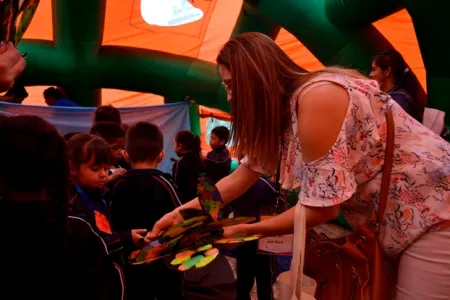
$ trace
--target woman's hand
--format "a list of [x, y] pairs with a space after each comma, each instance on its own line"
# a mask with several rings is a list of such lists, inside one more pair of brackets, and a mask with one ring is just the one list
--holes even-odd
[[169, 228], [174, 225], [181, 223], [184, 220], [179, 212], [179, 207], [171, 212], [166, 214], [157, 222], [155, 224], [151, 232], [148, 233], [146, 237], [148, 239], [153, 239], [157, 237], [161, 232]]
[[224, 228], [224, 234], [223, 234], [225, 238], [232, 238], [236, 237], [245, 236], [249, 235], [250, 227], [252, 225], [246, 224], [241, 224], [239, 225], [229, 226]]

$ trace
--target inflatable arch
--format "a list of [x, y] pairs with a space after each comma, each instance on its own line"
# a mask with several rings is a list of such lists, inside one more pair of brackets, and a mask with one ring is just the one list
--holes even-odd
[[[69, 98], [85, 106], [98, 106], [101, 102], [100, 88], [111, 88], [147, 92], [162, 95], [169, 99], [183, 99], [188, 95], [201, 105], [228, 111], [229, 107], [214, 64], [193, 58], [155, 51], [128, 47], [102, 46], [105, 16], [106, 0], [52, 0], [53, 20], [53, 42], [38, 40], [23, 40], [19, 46], [20, 50], [28, 53], [27, 61], [28, 66], [24, 74], [25, 85], [56, 85], [64, 88]], [[446, 101], [445, 88], [450, 84], [449, 69], [450, 61], [447, 56], [443, 33], [446, 27], [446, 20], [450, 6], [450, 1], [430, 0], [426, 2], [414, 0], [276, 0], [244, 0], [232, 35], [250, 31], [260, 31], [274, 38], [283, 27], [302, 42], [324, 65], [339, 65], [356, 68], [367, 73], [372, 57], [385, 48], [393, 46], [371, 23], [405, 8], [411, 15], [426, 69], [429, 106], [450, 112], [450, 101]]]

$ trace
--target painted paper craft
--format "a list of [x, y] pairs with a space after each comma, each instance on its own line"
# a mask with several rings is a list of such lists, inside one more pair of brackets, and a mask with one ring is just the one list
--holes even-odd
[[242, 237], [231, 239], [223, 239], [223, 227], [253, 222], [256, 219], [252, 217], [241, 217], [224, 219], [222, 211], [223, 203], [220, 194], [215, 186], [205, 176], [198, 179], [198, 198], [203, 210], [186, 210], [179, 212], [185, 221], [171, 227], [154, 239], [145, 247], [132, 253], [129, 258], [131, 265], [149, 263], [160, 258], [164, 257], [168, 265], [182, 271], [201, 268], [212, 262], [220, 251], [212, 245], [227, 244], [238, 244], [257, 239], [259, 236]]
[[257, 218], [251, 217], [237, 217], [235, 218], [223, 219], [218, 221], [214, 221], [208, 224], [209, 227], [225, 227], [237, 225], [242, 224], [246, 224], [254, 221]]
[[223, 215], [222, 210], [223, 206], [223, 202], [220, 194], [215, 185], [206, 177], [199, 177], [197, 187], [199, 201], [203, 211], [207, 214], [211, 216], [211, 218], [215, 221], [222, 219]]
[[247, 242], [255, 240], [257, 240], [262, 236], [258, 235], [249, 235], [251, 236], [247, 236], [228, 238], [223, 238], [215, 241], [214, 243], [217, 244], [238, 244]]
[[24, 34], [30, 24], [33, 17], [35, 13], [40, 0], [2, 0], [0, 3], [0, 20], [1, 24], [0, 33], [0, 40], [5, 41], [12, 42], [16, 46], [18, 45]]
[[219, 253], [219, 249], [213, 248], [213, 244], [207, 244], [200, 247], [195, 250], [186, 250], [179, 253], [174, 256], [173, 260], [171, 257], [170, 265], [172, 268], [176, 268], [180, 271], [185, 271], [193, 269], [196, 269], [204, 267], [210, 263], [216, 258]]

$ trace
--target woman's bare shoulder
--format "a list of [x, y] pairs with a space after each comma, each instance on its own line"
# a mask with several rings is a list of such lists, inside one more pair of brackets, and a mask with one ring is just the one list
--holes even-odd
[[302, 148], [302, 153], [305, 161], [311, 161], [321, 157], [328, 152], [335, 142], [340, 131], [346, 116], [349, 103], [349, 95], [345, 88], [335, 83], [325, 81], [325, 84], [313, 86], [303, 93], [298, 96], [301, 97], [297, 107], [298, 127], [299, 142]]

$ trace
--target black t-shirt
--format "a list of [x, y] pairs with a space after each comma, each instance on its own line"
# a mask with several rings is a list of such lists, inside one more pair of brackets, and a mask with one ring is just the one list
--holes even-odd
[[179, 194], [181, 202], [185, 203], [197, 197], [197, 184], [198, 178], [203, 171], [204, 173], [204, 169], [199, 156], [192, 153], [185, 153], [174, 163], [172, 168], [173, 176], [173, 181], [176, 188]]
[[180, 201], [170, 181], [170, 175], [154, 169], [132, 169], [125, 174], [117, 183], [112, 190], [111, 201], [111, 213], [114, 230], [141, 229], [152, 229], [153, 225], [162, 217], [176, 208], [181, 205]]

